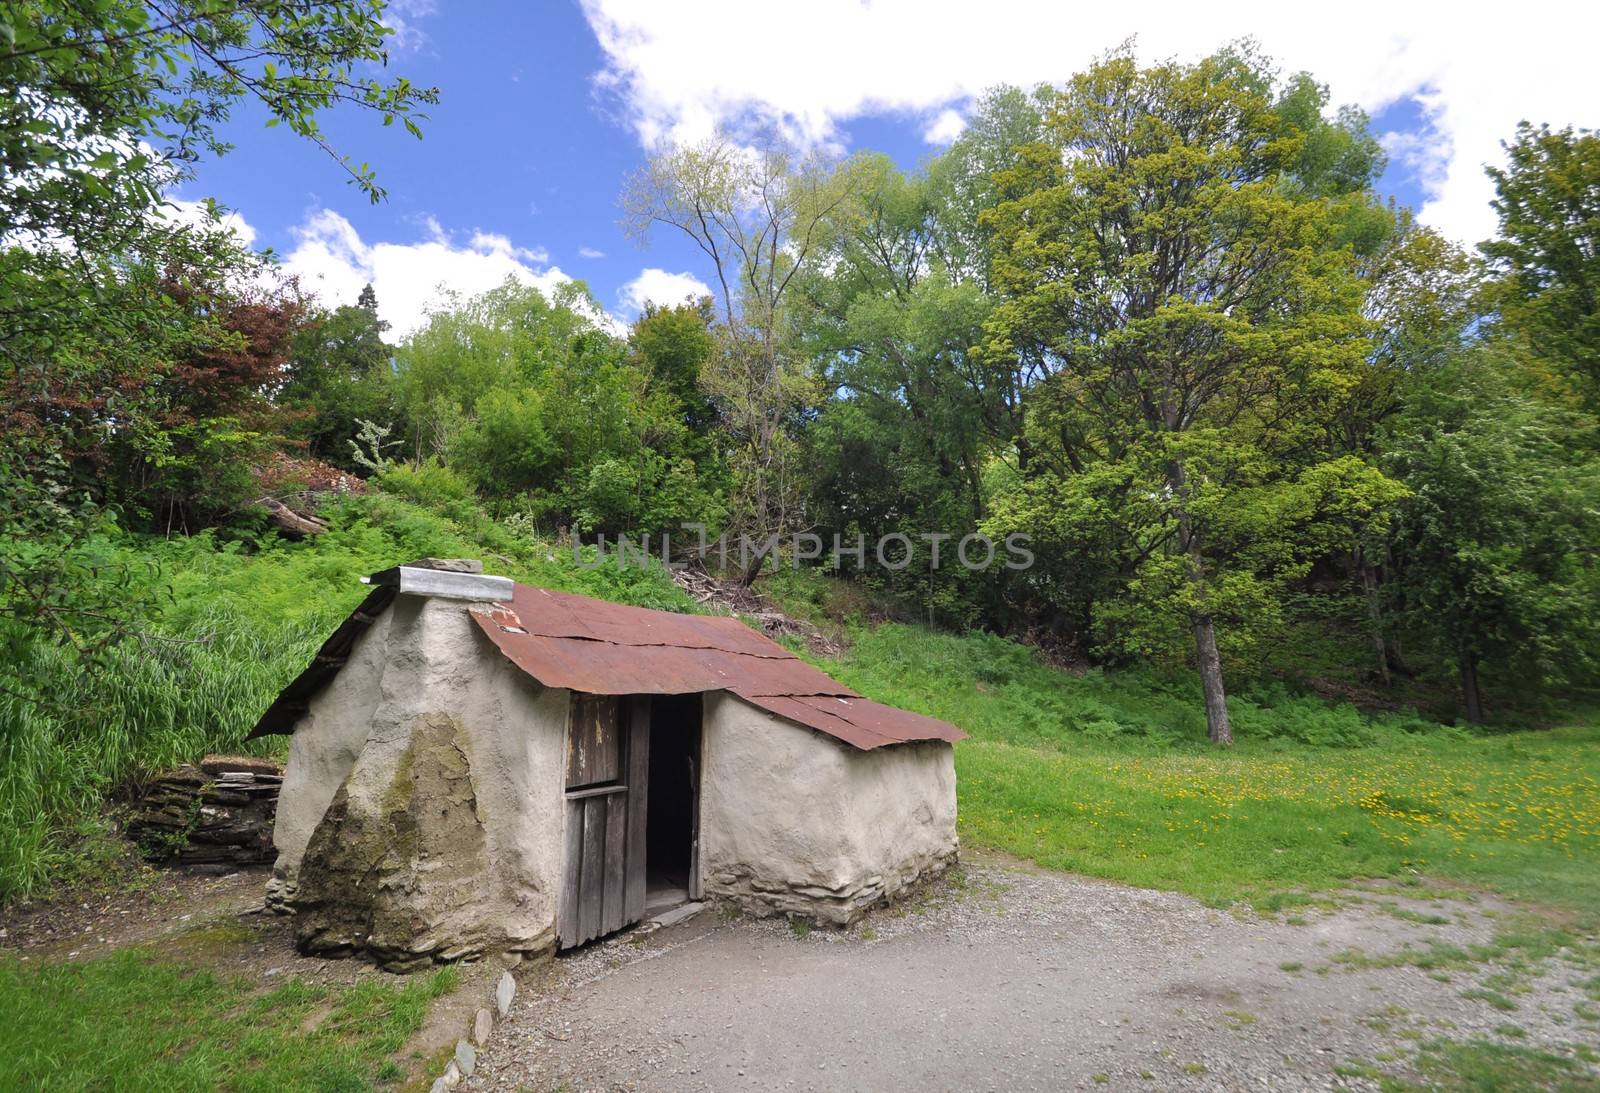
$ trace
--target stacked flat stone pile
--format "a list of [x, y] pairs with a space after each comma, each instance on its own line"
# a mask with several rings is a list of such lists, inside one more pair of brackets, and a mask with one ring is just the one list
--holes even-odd
[[151, 859], [180, 865], [222, 869], [273, 861], [275, 854], [272, 844], [273, 826], [283, 769], [271, 759], [211, 755], [196, 765], [185, 765], [153, 777], [138, 790], [127, 832]]

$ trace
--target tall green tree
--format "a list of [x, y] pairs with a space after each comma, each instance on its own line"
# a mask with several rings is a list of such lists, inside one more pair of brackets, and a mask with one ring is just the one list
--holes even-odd
[[1528, 337], [1534, 350], [1575, 385], [1590, 410], [1600, 410], [1600, 135], [1591, 130], [1559, 129], [1523, 123], [1512, 141], [1505, 144], [1508, 166], [1488, 170], [1498, 194], [1492, 204], [1499, 218], [1498, 237], [1482, 244], [1481, 250], [1503, 276], [1502, 307], [1505, 321]]
[[1170, 63], [1142, 69], [1130, 54], [1112, 55], [1069, 83], [1046, 114], [1047, 138], [1000, 178], [1005, 201], [983, 216], [995, 239], [993, 281], [1001, 297], [988, 324], [987, 353], [1039, 378], [1027, 384], [1028, 429], [1018, 443], [1019, 501], [1004, 515], [1047, 532], [1070, 512], [1078, 530], [1114, 536], [1129, 594], [1106, 618], [1143, 633], [1177, 621], [1190, 633], [1213, 742], [1231, 742], [1218, 627], [1246, 636], [1253, 622], [1271, 614], [1275, 589], [1305, 564], [1287, 527], [1315, 522], [1324, 511], [1377, 507], [1390, 491], [1376, 471], [1324, 461], [1322, 417], [1358, 382], [1367, 353], [1361, 288], [1335, 197], [1366, 179], [1307, 185], [1307, 150], [1321, 125], [1320, 115], [1281, 109], [1268, 68], [1246, 49], [1228, 49], [1193, 65]]
[[[1360, 380], [1340, 401], [1337, 414], [1330, 419], [1330, 448], [1373, 462], [1380, 460], [1387, 425], [1403, 410], [1414, 385], [1438, 382], [1442, 368], [1457, 359], [1481, 316], [1481, 263], [1434, 231], [1416, 223], [1408, 210], [1393, 210], [1390, 228], [1376, 244], [1360, 256], [1360, 271], [1366, 286], [1365, 310], [1372, 333], [1372, 350]], [[1364, 602], [1372, 650], [1371, 675], [1387, 686], [1392, 670], [1408, 671], [1400, 652], [1399, 635], [1384, 607], [1396, 597], [1384, 594], [1383, 584], [1390, 574], [1388, 526], [1376, 525], [1363, 528], [1353, 544], [1350, 562]]]
[[708, 438], [716, 425], [717, 407], [704, 388], [702, 376], [717, 350], [714, 303], [710, 297], [666, 307], [649, 302], [629, 331], [628, 340], [630, 355], [638, 367], [649, 375], [653, 386], [671, 403], [685, 426], [698, 438]]
[[287, 430], [295, 439], [304, 441], [308, 455], [352, 472], [360, 468], [351, 458], [350, 441], [358, 435], [363, 421], [386, 423], [393, 422], [391, 349], [382, 339], [389, 325], [377, 316], [377, 299], [371, 285], [365, 286], [355, 303], [310, 311], [294, 335], [287, 367], [287, 377], [275, 394], [279, 403], [298, 412], [298, 419]]
[[[720, 522], [718, 465], [694, 427], [693, 382], [698, 340], [708, 337], [698, 310], [659, 312], [638, 324], [647, 334], [633, 351], [596, 321], [597, 307], [580, 284], [562, 286], [549, 299], [536, 288], [510, 281], [501, 287], [434, 314], [427, 325], [396, 350], [396, 412], [409, 425], [414, 465], [439, 460], [498, 510], [524, 513], [553, 525], [606, 535], [674, 532], [683, 521]], [[674, 319], [664, 330], [662, 315]]]
[[[621, 199], [628, 229], [639, 240], [662, 228], [686, 236], [704, 253], [714, 273], [721, 311], [717, 351], [702, 370], [701, 382], [718, 406], [733, 483], [729, 498], [729, 530], [761, 545], [807, 527], [798, 432], [805, 414], [816, 403], [817, 391], [805, 361], [792, 350], [790, 305], [797, 276], [826, 252], [855, 185], [854, 165], [803, 154], [775, 139], [754, 150], [720, 136], [698, 145], [671, 148], [652, 156], [646, 167], [630, 179]], [[762, 570], [759, 560], [744, 565], [741, 580], [751, 584]]]
[[951, 255], [969, 256], [949, 193], [951, 174], [934, 165], [925, 173], [905, 176], [884, 156], [861, 158], [849, 214], [842, 217], [827, 260], [802, 281], [796, 309], [797, 332], [806, 355], [814, 362], [826, 396], [806, 433], [811, 516], [824, 540], [875, 542], [889, 533], [950, 535], [937, 570], [928, 544], [920, 545], [916, 565], [872, 574], [880, 586], [904, 599], [922, 599], [929, 615], [967, 621], [975, 616], [980, 582], [966, 580], [955, 563], [955, 545], [983, 515], [982, 473], [991, 422], [980, 365], [970, 350], [980, 339], [990, 300], [963, 264], [950, 265]]
[[1409, 629], [1457, 667], [1465, 715], [1473, 723], [1487, 718], [1484, 673], [1523, 684], [1582, 683], [1594, 678], [1600, 646], [1600, 463], [1589, 440], [1597, 425], [1592, 417], [1539, 397], [1535, 363], [1513, 339], [1497, 339], [1470, 347], [1437, 369], [1408, 376], [1407, 408], [1385, 431], [1383, 465], [1411, 491], [1394, 533], [1394, 595]]

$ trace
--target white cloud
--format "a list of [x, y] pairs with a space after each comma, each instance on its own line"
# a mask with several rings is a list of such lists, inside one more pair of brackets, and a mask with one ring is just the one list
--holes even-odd
[[[812, 143], [832, 143], [839, 122], [869, 112], [896, 111], [919, 117], [967, 101], [992, 85], [1060, 81], [1133, 34], [1144, 58], [1195, 58], [1230, 40], [1253, 35], [1287, 71], [1304, 69], [1330, 84], [1335, 103], [1354, 102], [1372, 111], [1413, 96], [1422, 102], [1445, 150], [1430, 175], [1422, 218], [1458, 240], [1473, 244], [1493, 231], [1485, 164], [1502, 160], [1499, 144], [1521, 120], [1594, 125], [1592, 44], [1600, 35], [1600, 6], [1539, 1], [1521, 6], [1513, 20], [1432, 5], [1353, 0], [1334, 18], [1313, 18], [1301, 7], [1263, 0], [1206, 5], [1167, 1], [1138, 6], [1060, 4], [1051, 0], [991, 0], [977, 10], [964, 0], [814, 0], [802, 10], [783, 0], [707, 0], [669, 5], [653, 0], [582, 0], [586, 16], [608, 60], [596, 83], [619, 96], [642, 142], [703, 139], [721, 125], [771, 125]], [[782, 42], [780, 57], [752, 42]]]
[[1416, 132], [1390, 132], [1382, 135], [1381, 143], [1392, 162], [1401, 166], [1416, 179], [1424, 193], [1439, 194], [1448, 178], [1453, 150], [1453, 142], [1435, 129], [1429, 127]]
[[220, 219], [212, 220], [206, 202], [199, 200], [186, 200], [168, 196], [159, 210], [161, 215], [170, 221], [198, 228], [219, 228], [232, 234], [241, 246], [252, 247], [258, 232], [238, 212], [218, 207]]
[[[549, 253], [543, 248], [527, 248], [514, 246], [505, 235], [475, 231], [470, 240], [469, 248], [473, 250], [509, 254], [521, 260], [545, 265], [549, 260]], [[436, 233], [436, 238], [442, 237], [442, 231], [436, 221], [430, 218], [430, 224]]]
[[601, 259], [605, 257], [605, 252], [595, 248], [587, 246], [580, 246], [578, 250], [579, 256], [586, 259]]
[[390, 337], [398, 340], [423, 325], [432, 309], [444, 302], [449, 292], [468, 297], [497, 287], [511, 277], [548, 293], [572, 278], [554, 266], [544, 266], [548, 256], [540, 249], [515, 246], [506, 235], [475, 231], [465, 245], [458, 245], [434, 218], [425, 219], [426, 239], [417, 243], [365, 242], [347, 219], [332, 210], [320, 209], [293, 231], [298, 242], [281, 261], [285, 272], [298, 277], [302, 288], [330, 306], [353, 303], [365, 284], [371, 283], [377, 296], [379, 316], [391, 324]]
[[688, 273], [675, 273], [656, 268], [646, 268], [635, 278], [623, 286], [619, 293], [620, 306], [627, 313], [636, 314], [642, 311], [647, 303], [670, 306], [682, 303], [686, 300], [713, 295], [712, 290], [700, 279]]
[[965, 117], [956, 109], [945, 109], [934, 118], [923, 131], [923, 140], [929, 144], [942, 146], [950, 144], [963, 132], [967, 125]]
[[437, 9], [435, 0], [390, 0], [382, 14], [383, 24], [391, 30], [385, 41], [394, 53], [408, 53], [418, 51], [429, 42], [429, 37], [419, 24], [423, 20], [435, 14]]

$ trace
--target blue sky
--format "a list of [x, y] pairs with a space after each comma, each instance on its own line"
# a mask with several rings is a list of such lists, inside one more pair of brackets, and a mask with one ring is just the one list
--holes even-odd
[[[885, 151], [908, 168], [939, 149], [929, 131], [954, 131], [984, 86], [1061, 79], [1133, 33], [1142, 54], [1199, 56], [1238, 34], [1251, 33], [1288, 69], [1306, 68], [1331, 84], [1335, 98], [1367, 107], [1394, 153], [1382, 187], [1457, 239], [1475, 243], [1491, 226], [1480, 168], [1521, 115], [1565, 123], [1564, 114], [1591, 108], [1583, 84], [1529, 85], [1553, 60], [1528, 58], [1529, 74], [1517, 88], [1478, 85], [1515, 77], [1522, 47], [1515, 37], [1388, 20], [1388, 37], [1369, 32], [1365, 54], [1352, 58], [1335, 28], [1302, 27], [1271, 6], [1194, 20], [1179, 4], [1124, 25], [1101, 13], [1099, 25], [1058, 24], [1059, 4], [991, 0], [981, 8], [935, 0], [817, 0], [799, 8], [763, 0], [701, 0], [673, 5], [643, 0], [433, 3], [402, 0], [390, 21], [402, 26], [390, 67], [443, 92], [420, 141], [351, 110], [328, 116], [325, 124], [336, 146], [374, 165], [390, 199], [371, 206], [324, 153], [280, 129], [264, 130], [260, 111], [242, 107], [227, 130], [237, 150], [202, 167], [180, 198], [214, 197], [241, 216], [256, 246], [274, 248], [307, 287], [338, 303], [374, 279], [384, 312], [400, 333], [417, 325], [441, 283], [469, 295], [515, 274], [540, 285], [578, 277], [610, 313], [627, 320], [642, 293], [672, 295], [709, 276], [691, 245], [663, 235], [641, 250], [618, 227], [617, 193], [653, 142], [701, 137], [717, 125], [778, 124], [802, 141]], [[1502, 60], [1497, 74], [1471, 68], [1472, 52], [1494, 49]], [[1018, 32], [1037, 25], [1047, 43]]]

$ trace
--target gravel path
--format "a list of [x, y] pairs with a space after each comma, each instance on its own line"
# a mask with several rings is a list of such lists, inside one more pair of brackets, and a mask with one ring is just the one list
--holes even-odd
[[[1376, 1070], [1415, 1078], [1414, 1057], [1422, 1043], [1479, 1039], [1570, 1055], [1600, 1041], [1594, 1012], [1579, 984], [1597, 972], [1554, 955], [1510, 975], [1502, 957], [1439, 968], [1369, 965], [1405, 946], [1483, 944], [1508, 927], [1515, 912], [1488, 901], [1405, 900], [1393, 889], [1363, 893], [1356, 902], [1283, 920], [1213, 911], [1188, 898], [992, 862], [967, 866], [965, 885], [944, 887], [919, 906], [886, 911], [846, 933], [814, 931], [802, 937], [782, 921], [723, 920], [710, 911], [672, 929], [600, 943], [527, 975], [524, 997], [491, 1041], [467, 1090], [729, 1090], [1171, 1088], [1215, 1089], [1376, 1088]], [[1512, 1011], [1470, 993], [1486, 989]]]

